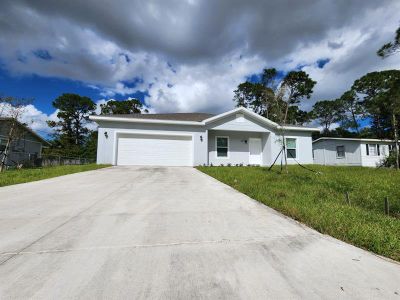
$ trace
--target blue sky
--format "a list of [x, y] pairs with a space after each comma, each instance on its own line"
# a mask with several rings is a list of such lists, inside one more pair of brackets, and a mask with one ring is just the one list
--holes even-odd
[[233, 93], [238, 84], [248, 79], [254, 80], [266, 68], [275, 67], [283, 73], [293, 70], [303, 69], [317, 82], [312, 98], [302, 103], [302, 109], [309, 110], [317, 100], [335, 99], [350, 87], [355, 80], [368, 72], [400, 67], [400, 57], [396, 56], [383, 60], [376, 56], [376, 50], [383, 44], [391, 40], [399, 23], [400, 2], [396, 0], [368, 0], [307, 2], [303, 1], [231, 1], [193, 0], [172, 2], [159, 0], [145, 2], [136, 0], [105, 6], [94, 0], [42, 1], [3, 0], [0, 19], [0, 94], [11, 96], [33, 98], [35, 102], [26, 109], [23, 121], [37, 131], [50, 132], [45, 121], [56, 118], [51, 102], [62, 93], [75, 93], [89, 97], [99, 104], [111, 99], [123, 100], [132, 97], [140, 99], [151, 112], [204, 112], [219, 113], [234, 108]]

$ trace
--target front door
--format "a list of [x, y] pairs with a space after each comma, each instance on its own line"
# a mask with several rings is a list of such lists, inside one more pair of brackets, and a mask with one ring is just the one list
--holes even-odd
[[262, 153], [261, 138], [250, 138], [249, 141], [249, 164], [256, 165], [261, 165], [262, 163]]

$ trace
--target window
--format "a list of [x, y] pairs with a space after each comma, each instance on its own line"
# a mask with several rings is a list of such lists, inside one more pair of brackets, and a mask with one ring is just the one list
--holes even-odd
[[290, 158], [296, 158], [297, 153], [296, 152], [296, 139], [294, 138], [286, 138], [286, 145], [287, 157]]
[[228, 152], [229, 142], [228, 137], [216, 137], [216, 145], [217, 153], [216, 153], [218, 158], [228, 158]]
[[342, 146], [337, 146], [336, 149], [336, 157], [339, 158], [345, 158], [345, 146], [341, 145]]
[[366, 144], [366, 154], [369, 156], [375, 156], [379, 155], [379, 147], [377, 147], [377, 144]]

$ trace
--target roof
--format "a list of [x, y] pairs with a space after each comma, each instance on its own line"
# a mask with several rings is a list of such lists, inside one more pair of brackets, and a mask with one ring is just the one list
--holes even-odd
[[203, 126], [221, 119], [227, 116], [237, 113], [243, 113], [264, 124], [276, 129], [280, 129], [300, 131], [319, 131], [319, 129], [315, 127], [306, 127], [294, 125], [286, 125], [282, 126], [264, 117], [263, 117], [248, 109], [243, 107], [240, 107], [217, 115], [202, 113], [183, 113], [161, 114], [141, 114], [119, 115], [94, 115], [89, 117], [92, 121], [123, 122], [142, 123], [165, 124], [188, 125]]
[[332, 140], [347, 141], [351, 141], [368, 142], [390, 142], [394, 143], [396, 141], [392, 140], [384, 139], [366, 138], [350, 138], [332, 137], [322, 137], [315, 140], [312, 142], [315, 143], [324, 140]]
[[[47, 141], [38, 134], [24, 124], [18, 121], [16, 122], [27, 131], [29, 132], [44, 144], [46, 145], [50, 145], [48, 141]], [[11, 121], [12, 119], [13, 118], [7, 117], [0, 117], [0, 121]]]
[[205, 113], [165, 113], [163, 114], [122, 114], [104, 115], [104, 117], [121, 118], [133, 118], [137, 119], [160, 120], [166, 120], [185, 121], [189, 121], [200, 122], [206, 119], [210, 118], [214, 116], [213, 114]]

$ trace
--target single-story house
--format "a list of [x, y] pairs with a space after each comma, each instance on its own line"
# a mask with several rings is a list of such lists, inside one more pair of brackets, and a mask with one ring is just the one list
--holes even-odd
[[[14, 140], [12, 140], [9, 150], [6, 162], [6, 166], [13, 166], [19, 164], [30, 163], [34, 163], [35, 159], [41, 158], [43, 146], [44, 148], [50, 144], [39, 135], [31, 129], [25, 125], [17, 121], [15, 129], [16, 135], [14, 136]], [[3, 156], [4, 150], [5, 150], [12, 122], [12, 119], [7, 117], [0, 117], [0, 161]]]
[[208, 165], [247, 164], [267, 166], [272, 163], [282, 148], [282, 132], [284, 132], [287, 144], [288, 163], [293, 163], [297, 161], [304, 164], [312, 164], [312, 141], [311, 134], [318, 128], [305, 127], [290, 125], [282, 126], [245, 108], [242, 107], [217, 115], [202, 113], [141, 114], [89, 116], [98, 124], [98, 140], [97, 163], [102, 164], [125, 165], [185, 166]]
[[395, 144], [393, 140], [370, 139], [364, 138], [343, 138], [323, 137], [313, 141], [313, 156], [315, 164], [328, 165], [338, 165], [361, 166], [376, 167], [386, 158], [394, 147]]

